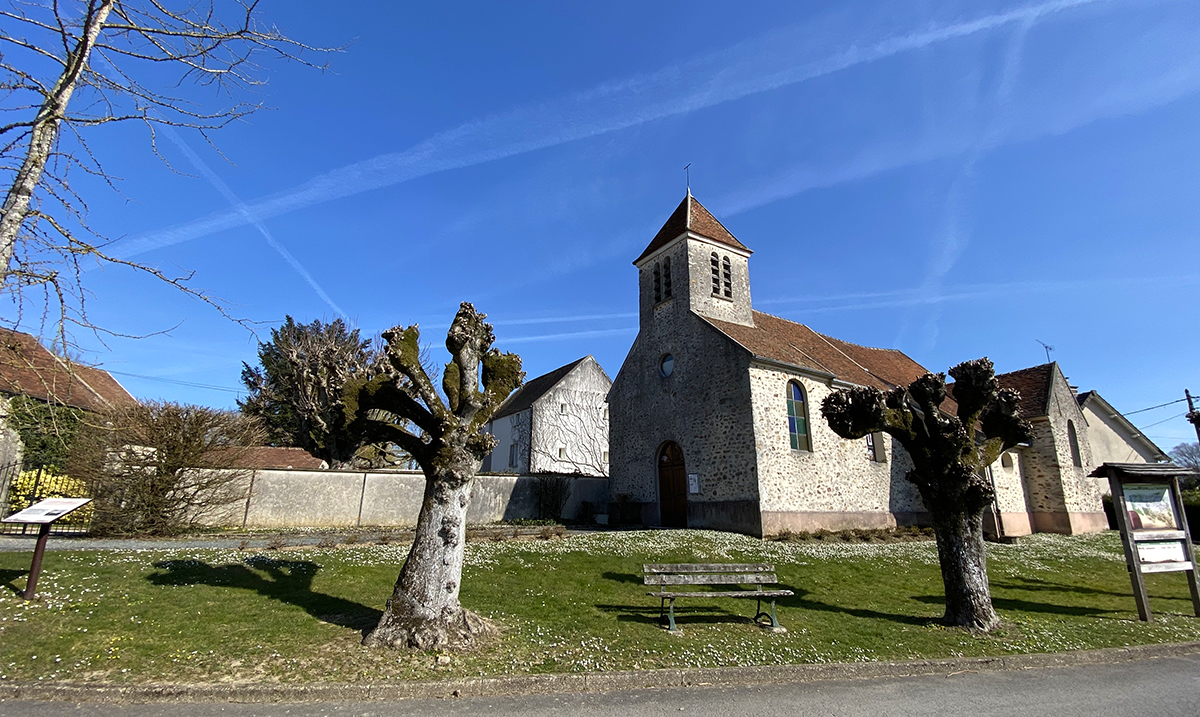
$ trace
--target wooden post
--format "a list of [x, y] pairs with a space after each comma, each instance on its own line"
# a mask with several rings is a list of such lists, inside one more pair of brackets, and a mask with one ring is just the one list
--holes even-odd
[[1120, 532], [1139, 617], [1142, 621], [1151, 622], [1152, 618], [1140, 565], [1138, 550], [1131, 533], [1122, 482], [1115, 468], [1109, 467], [1107, 470], [1117, 523]]
[[51, 523], [44, 523], [40, 525], [40, 530], [35, 549], [30, 571], [27, 580], [27, 584], [23, 596], [25, 600], [33, 600], [36, 596], [36, 586], [41, 569], [45, 550], [51, 527]]
[[1179, 487], [1177, 476], [1172, 478], [1173, 484], [1173, 502], [1177, 513], [1180, 526], [1184, 533], [1184, 540], [1186, 548], [1186, 558], [1192, 562], [1193, 566], [1191, 570], [1186, 571], [1188, 582], [1193, 604], [1194, 615], [1200, 618], [1200, 581], [1198, 581], [1198, 569], [1196, 565], [1196, 559], [1181, 493]]

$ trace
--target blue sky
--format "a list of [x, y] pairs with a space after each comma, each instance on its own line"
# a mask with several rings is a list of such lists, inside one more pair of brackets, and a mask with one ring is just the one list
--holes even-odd
[[[419, 321], [425, 340], [439, 347], [459, 301], [469, 300], [492, 317], [501, 349], [519, 352], [531, 377], [590, 353], [614, 377], [637, 331], [635, 258], [681, 199], [688, 162], [693, 193], [750, 249], [754, 306], [848, 341], [900, 349], [934, 371], [985, 354], [1004, 372], [1045, 362], [1044, 341], [1072, 382], [1128, 412], [1181, 398], [1184, 387], [1199, 391], [1196, 291], [1200, 281], [1200, 5], [1182, 0], [1061, 0], [1045, 2], [905, 2], [824, 3], [353, 3], [339, 16], [325, 3], [264, 1], [263, 16], [305, 43], [347, 46], [331, 59], [331, 73], [269, 61], [259, 99], [273, 107], [214, 135], [225, 157], [186, 131], [160, 138], [161, 151], [188, 175], [174, 174], [148, 150], [144, 130], [131, 126], [94, 129], [91, 141], [106, 167], [121, 178], [120, 195], [96, 186], [90, 195], [92, 224], [118, 241], [112, 252], [174, 272], [195, 271], [192, 283], [229, 303], [232, 314], [270, 325], [289, 313], [301, 321], [345, 315], [368, 333]], [[136, 396], [232, 407], [241, 363], [255, 358], [255, 336], [210, 309], [144, 277], [111, 268], [89, 272], [92, 320], [129, 335], [171, 330], [142, 340], [76, 338]], [[1165, 449], [1195, 437], [1176, 404], [1130, 417]]]

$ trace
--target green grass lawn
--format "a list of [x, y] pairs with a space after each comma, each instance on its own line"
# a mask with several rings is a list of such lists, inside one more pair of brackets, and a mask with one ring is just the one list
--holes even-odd
[[[1017, 546], [989, 546], [992, 595], [1006, 626], [984, 638], [936, 625], [943, 607], [934, 543], [852, 544], [764, 542], [742, 536], [702, 531], [594, 533], [560, 540], [469, 543], [461, 602], [504, 626], [504, 638], [483, 652], [453, 656], [449, 666], [437, 666], [436, 656], [363, 648], [357, 644], [388, 596], [408, 547], [392, 545], [252, 553], [224, 550], [48, 552], [36, 604], [19, 598], [30, 553], [0, 553], [0, 674], [4, 680], [157, 682], [170, 681], [341, 681], [431, 679], [452, 676], [622, 670], [643, 668], [837, 662], [1041, 652], [1200, 639], [1200, 619], [1192, 617], [1186, 579], [1179, 573], [1147, 576], [1155, 623], [1139, 623], [1117, 534], [1079, 537], [1038, 535]], [[779, 601], [778, 616], [788, 633], [772, 634], [752, 625], [753, 601], [722, 599], [680, 601], [676, 606], [681, 635], [667, 634], [658, 624], [659, 606], [642, 585], [643, 562], [775, 562], [781, 584], [797, 594]]]

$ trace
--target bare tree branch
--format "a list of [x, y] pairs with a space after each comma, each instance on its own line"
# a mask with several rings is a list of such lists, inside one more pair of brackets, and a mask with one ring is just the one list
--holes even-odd
[[[174, 10], [158, 0], [80, 0], [69, 4], [53, 0], [9, 1], [0, 14], [7, 27], [0, 28], [0, 137], [0, 186], [5, 188], [0, 214], [0, 294], [14, 306], [2, 322], [14, 330], [31, 317], [42, 316], [41, 333], [50, 321], [56, 334], [66, 334], [68, 324], [95, 330], [87, 317], [81, 260], [124, 268], [171, 285], [229, 315], [224, 306], [200, 290], [187, 288], [188, 276], [169, 277], [156, 268], [131, 260], [117, 260], [102, 249], [111, 242], [88, 222], [87, 205], [71, 184], [73, 170], [99, 177], [115, 190], [116, 182], [85, 141], [88, 129], [123, 122], [140, 122], [147, 127], [151, 148], [163, 161], [153, 134], [155, 125], [195, 130], [211, 145], [208, 133], [261, 108], [261, 103], [228, 99], [222, 107], [207, 107], [212, 96], [191, 100], [186, 85], [215, 86], [219, 97], [230, 97], [263, 84], [258, 58], [264, 54], [323, 70], [330, 49], [304, 44], [261, 22], [256, 3], [237, 0], [193, 0]], [[163, 68], [178, 68], [161, 86], [139, 78], [163, 79]], [[27, 311], [23, 303], [33, 301], [39, 308]]]

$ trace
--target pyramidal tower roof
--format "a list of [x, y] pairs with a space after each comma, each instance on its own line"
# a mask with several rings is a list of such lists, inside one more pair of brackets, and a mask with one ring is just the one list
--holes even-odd
[[636, 264], [646, 257], [687, 232], [695, 234], [717, 243], [729, 246], [747, 253], [752, 252], [741, 243], [697, 200], [691, 195], [689, 190], [685, 198], [667, 220], [644, 251], [633, 263]]

